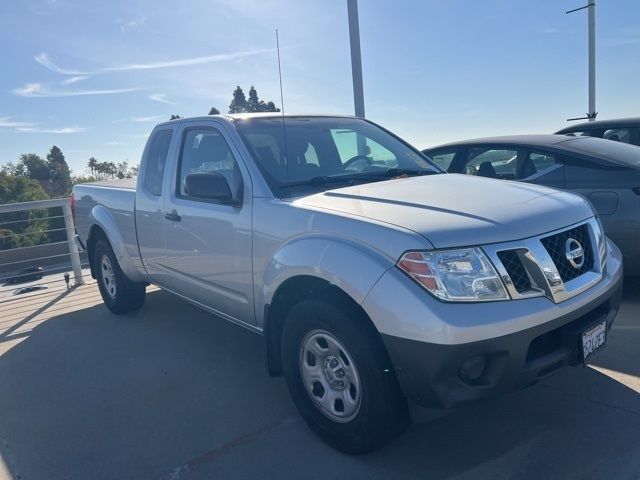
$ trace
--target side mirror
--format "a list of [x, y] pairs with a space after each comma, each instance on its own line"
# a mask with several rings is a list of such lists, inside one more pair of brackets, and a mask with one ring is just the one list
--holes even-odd
[[229, 184], [226, 179], [222, 174], [215, 172], [197, 172], [186, 175], [184, 182], [185, 192], [191, 197], [212, 200], [224, 203], [232, 203], [233, 197]]

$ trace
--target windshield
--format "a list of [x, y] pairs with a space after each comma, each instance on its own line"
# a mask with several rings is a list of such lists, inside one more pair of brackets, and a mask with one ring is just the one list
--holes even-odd
[[608, 160], [617, 164], [636, 168], [640, 168], [640, 147], [613, 140], [605, 140], [593, 137], [580, 137], [570, 141], [570, 145], [573, 150], [579, 152], [596, 156], [600, 158]]
[[378, 181], [402, 175], [419, 175], [431, 173], [441, 173], [440, 169], [429, 161], [427, 157], [381, 128], [361, 119], [329, 117], [284, 117], [269, 117], [237, 120], [237, 128], [246, 145], [276, 196], [287, 196], [298, 190], [316, 190], [351, 184]]

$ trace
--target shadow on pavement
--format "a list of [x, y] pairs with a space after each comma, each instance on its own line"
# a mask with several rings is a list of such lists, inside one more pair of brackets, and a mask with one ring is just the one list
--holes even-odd
[[633, 376], [640, 377], [640, 279], [634, 278], [625, 278], [624, 297], [620, 312], [609, 334], [607, 348], [594, 358], [593, 365]]
[[134, 314], [119, 317], [109, 314], [103, 305], [58, 316], [37, 326], [29, 336], [0, 357], [0, 442], [5, 463], [15, 467], [14, 478], [80, 479], [145, 478], [303, 478], [308, 479], [471, 478], [639, 478], [640, 470], [640, 393], [592, 369], [567, 369], [538, 386], [496, 400], [461, 409], [428, 424], [414, 425], [389, 447], [366, 456], [352, 457], [339, 454], [318, 441], [296, 414], [283, 380], [269, 378], [265, 372], [262, 338], [197, 309], [165, 293], [149, 293], [145, 307]]

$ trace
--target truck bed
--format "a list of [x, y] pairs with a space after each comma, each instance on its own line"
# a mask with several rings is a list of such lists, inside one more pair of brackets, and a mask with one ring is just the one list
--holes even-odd
[[137, 178], [133, 177], [134, 178], [117, 179], [109, 180], [105, 180], [82, 184], [84, 186], [88, 186], [109, 187], [121, 189], [136, 190]]
[[[75, 185], [73, 190], [76, 204], [76, 228], [80, 241], [86, 246], [92, 224], [104, 225], [113, 222], [113, 227], [104, 229], [111, 234], [121, 235], [121, 239], [110, 238], [117, 256], [126, 255], [135, 261], [139, 258], [137, 246], [135, 219], [136, 178], [132, 179], [112, 180]], [[124, 251], [118, 251], [120, 247]]]

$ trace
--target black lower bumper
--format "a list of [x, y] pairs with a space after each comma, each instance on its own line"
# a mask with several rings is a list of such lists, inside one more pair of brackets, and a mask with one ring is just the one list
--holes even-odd
[[[398, 380], [406, 396], [421, 406], [449, 408], [528, 386], [566, 366], [581, 364], [582, 359], [578, 343], [579, 333], [600, 319], [606, 318], [609, 329], [617, 315], [622, 295], [622, 283], [610, 291], [608, 296], [602, 297], [580, 309], [538, 326], [505, 336], [476, 342], [454, 345], [433, 344], [386, 335], [381, 335], [394, 365]], [[481, 374], [472, 378], [464, 376], [461, 367], [469, 360], [481, 358]]]

